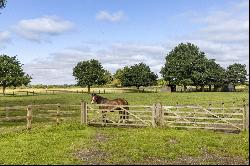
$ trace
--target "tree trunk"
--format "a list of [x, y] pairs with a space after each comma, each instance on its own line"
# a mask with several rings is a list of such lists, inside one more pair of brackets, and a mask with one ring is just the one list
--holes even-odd
[[137, 91], [139, 94], [139, 87], [141, 86], [137, 86]]
[[233, 85], [234, 89], [234, 92], [236, 92], [236, 85]]
[[5, 95], [5, 92], [6, 88], [7, 87], [3, 86], [3, 95]]
[[204, 92], [204, 85], [201, 85], [201, 91]]
[[211, 92], [211, 85], [209, 85], [209, 92]]
[[184, 92], [186, 92], [187, 88], [186, 84], [185, 86], [184, 84]]
[[198, 86], [196, 86], [196, 93], [198, 90]]
[[90, 86], [88, 84], [88, 92], [90, 95]]

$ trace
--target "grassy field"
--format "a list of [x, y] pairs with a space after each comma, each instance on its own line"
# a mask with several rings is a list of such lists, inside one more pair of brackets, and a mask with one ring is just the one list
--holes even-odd
[[[79, 125], [80, 119], [76, 113], [76, 120], [61, 123], [59, 126], [54, 123], [47, 123], [46, 121], [35, 123], [30, 131], [25, 129], [25, 122], [18, 121], [6, 123], [0, 123], [0, 164], [247, 164], [249, 160], [249, 132], [242, 132], [239, 134], [225, 133], [203, 130], [182, 130], [159, 128], [134, 128], [94, 127]], [[226, 105], [231, 105], [234, 100], [236, 105], [242, 106], [244, 98], [248, 104], [248, 92], [225, 93], [219, 92], [212, 93], [206, 92], [199, 92], [197, 93], [117, 93], [103, 94], [103, 96], [111, 99], [119, 97], [126, 98], [131, 105], [138, 104], [151, 105], [156, 102], [160, 102], [165, 105], [188, 104], [197, 104], [205, 106], [210, 102], [214, 105], [221, 105], [222, 101]], [[44, 95], [15, 97], [12, 96], [0, 97], [0, 107], [9, 106], [35, 104], [54, 104], [58, 103], [63, 104], [79, 104], [82, 99], [90, 103], [91, 96], [87, 94], [67, 94]]]
[[[119, 98], [124, 98], [132, 105], [138, 104], [151, 105], [156, 102], [160, 102], [164, 105], [168, 105], [185, 104], [197, 104], [206, 106], [210, 103], [220, 105], [223, 101], [227, 105], [232, 105], [233, 101], [237, 105], [242, 105], [244, 99], [248, 104], [248, 92], [192, 92], [188, 93], [114, 93], [102, 94], [100, 95], [110, 99]], [[83, 94], [65, 93], [63, 94], [55, 94], [31, 96], [12, 96], [0, 97], [0, 107], [5, 105], [12, 106], [17, 105], [40, 104], [44, 104], [49, 103], [54, 104], [58, 103], [63, 104], [80, 104], [81, 100], [83, 100], [89, 103], [91, 99], [91, 95], [85, 93]]]

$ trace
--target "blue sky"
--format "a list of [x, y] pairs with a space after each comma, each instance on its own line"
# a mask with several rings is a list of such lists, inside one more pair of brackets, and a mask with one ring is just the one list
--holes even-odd
[[249, 53], [248, 49], [249, 39], [249, 1], [245, 0], [128, 0], [74, 0], [70, 1], [62, 0], [58, 1], [54, 0], [8, 0], [6, 8], [1, 11], [0, 18], [0, 54], [6, 54], [11, 56], [18, 55], [18, 57], [24, 65], [24, 70], [33, 77], [32, 84], [70, 84], [75, 83], [72, 73], [72, 69], [78, 61], [92, 59], [90, 58], [98, 59], [106, 69], [113, 73], [119, 68], [136, 63], [143, 62], [150, 66], [152, 70], [160, 76], [159, 72], [164, 63], [166, 54], [177, 45], [181, 42], [191, 42], [199, 46], [201, 50], [205, 52], [208, 58], [215, 58], [217, 62], [226, 68], [230, 64], [236, 63], [246, 64], [248, 69]]

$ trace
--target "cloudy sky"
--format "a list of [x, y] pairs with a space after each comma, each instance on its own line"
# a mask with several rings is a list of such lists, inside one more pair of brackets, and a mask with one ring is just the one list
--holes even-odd
[[72, 72], [73, 67], [80, 61], [94, 59], [99, 60], [107, 70], [113, 73], [119, 68], [137, 63], [143, 62], [150, 66], [151, 69], [160, 76], [159, 72], [165, 61], [165, 55], [180, 43], [184, 43], [189, 42], [193, 43], [206, 53], [207, 57], [216, 59], [216, 62], [225, 68], [229, 65], [235, 63], [246, 64], [248, 72], [249, 64], [249, 0], [243, 0], [129, 0], [53, 0], [8, 0], [6, 8], [0, 11], [0, 54], [6, 54], [12, 56], [17, 55], [18, 59], [24, 64], [24, 70], [33, 77], [32, 84], [74, 84], [75, 82]]

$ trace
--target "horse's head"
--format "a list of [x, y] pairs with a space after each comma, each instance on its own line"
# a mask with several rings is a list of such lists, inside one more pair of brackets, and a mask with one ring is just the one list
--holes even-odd
[[97, 102], [97, 98], [98, 98], [96, 94], [94, 94], [96, 93], [92, 94], [92, 97], [91, 104], [93, 104]]

